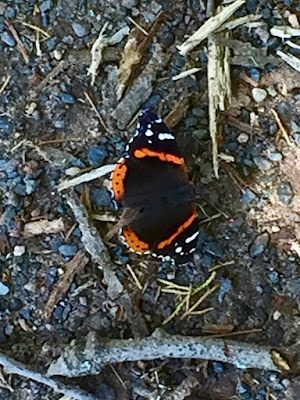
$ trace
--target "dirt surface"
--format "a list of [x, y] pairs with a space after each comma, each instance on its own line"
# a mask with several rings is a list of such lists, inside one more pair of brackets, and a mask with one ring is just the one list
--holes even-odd
[[[105, 367], [100, 375], [69, 380], [101, 399], [163, 399], [187, 378], [196, 376], [199, 383], [187, 394], [173, 398], [196, 400], [212, 399], [295, 400], [300, 398], [299, 363], [300, 290], [299, 251], [300, 239], [300, 134], [299, 107], [300, 73], [283, 62], [276, 54], [278, 50], [300, 56], [298, 37], [284, 39], [270, 34], [272, 26], [297, 26], [300, 7], [297, 1], [269, 1], [249, 0], [234, 14], [233, 19], [252, 14], [263, 16], [252, 25], [242, 25], [231, 31], [231, 61], [232, 99], [219, 119], [220, 130], [219, 149], [223, 155], [231, 156], [231, 162], [220, 161], [219, 180], [214, 177], [208, 121], [207, 62], [207, 43], [206, 39], [185, 57], [180, 56], [177, 47], [208, 18], [206, 1], [83, 0], [27, 1], [0, 1], [0, 176], [1, 199], [0, 220], [0, 351], [33, 369], [44, 373], [68, 343], [95, 330], [101, 338], [126, 338], [147, 336], [161, 326], [169, 333], [196, 336], [248, 331], [230, 339], [277, 348], [287, 356], [291, 371], [281, 373], [239, 369], [221, 362], [184, 359], [129, 362]], [[184, 106], [180, 103], [173, 131], [186, 160], [191, 181], [202, 190], [197, 202], [200, 221], [200, 235], [193, 263], [177, 267], [133, 254], [120, 244], [117, 237], [104, 241], [108, 248], [116, 276], [122, 284], [142, 322], [137, 329], [119, 301], [109, 296], [102, 272], [90, 257], [73, 275], [69, 270], [70, 262], [78, 251], [86, 251], [81, 241], [81, 232], [66, 199], [65, 194], [80, 196], [103, 239], [118, 219], [107, 186], [108, 177], [78, 185], [72, 190], [58, 192], [57, 185], [70, 176], [115, 162], [122, 156], [127, 142], [135, 128], [134, 118], [139, 110], [148, 107], [163, 117], [168, 115], [182, 98], [187, 99]], [[217, 275], [213, 283], [219, 285], [197, 310], [210, 308], [205, 313], [180, 319], [181, 312], [164, 325], [180, 299], [173, 293], [165, 293], [160, 278], [188, 287], [195, 287], [205, 281], [215, 266]], [[5, 399], [60, 399], [61, 395], [36, 382], [5, 374], [0, 380], [0, 398]], [[141, 59], [134, 66], [119, 98], [118, 67], [128, 59], [124, 50], [129, 34], [143, 42]], [[104, 45], [101, 63], [93, 86], [87, 72], [91, 62], [90, 50], [106, 21], [108, 25], [104, 33], [108, 39], [119, 31], [119, 40]], [[196, 74], [174, 82], [172, 77], [194, 66], [200, 69]], [[53, 292], [66, 274], [70, 272], [70, 280], [55, 298]], [[148, 41], [128, 16], [154, 35]], [[11, 34], [13, 25], [20, 42]], [[245, 44], [251, 45], [246, 58]], [[49, 307], [50, 294], [56, 299]], [[287, 44], [287, 39], [295, 43], [294, 48]]]

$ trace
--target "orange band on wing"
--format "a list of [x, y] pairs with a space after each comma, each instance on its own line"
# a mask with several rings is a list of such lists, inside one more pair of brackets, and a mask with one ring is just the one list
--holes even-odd
[[125, 160], [122, 161], [117, 163], [112, 175], [112, 186], [114, 194], [115, 200], [119, 201], [124, 197], [125, 191], [124, 180], [128, 169], [126, 163], [125, 165]]
[[127, 228], [123, 229], [122, 233], [129, 247], [136, 252], [144, 253], [145, 252], [150, 248], [149, 244], [140, 240], [134, 231], [130, 228]]
[[198, 216], [197, 212], [195, 210], [188, 220], [183, 223], [172, 236], [165, 240], [160, 242], [157, 247], [158, 249], [162, 249], [172, 243], [176, 237], [182, 233], [185, 229], [189, 227], [192, 223]]
[[160, 152], [154, 151], [147, 148], [141, 148], [143, 149], [138, 149], [134, 151], [134, 156], [139, 159], [147, 157], [156, 157], [160, 159], [161, 161], [170, 162], [179, 165], [184, 165], [184, 160], [182, 157], [174, 156], [176, 155]]

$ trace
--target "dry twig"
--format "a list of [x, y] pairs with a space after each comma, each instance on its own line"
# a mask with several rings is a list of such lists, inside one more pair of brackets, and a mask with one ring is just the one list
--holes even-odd
[[10, 22], [6, 21], [6, 24], [8, 27], [17, 43], [19, 51], [20, 51], [24, 59], [27, 64], [29, 63], [29, 54], [27, 49], [22, 42], [16, 30], [12, 24]]
[[181, 45], [177, 47], [181, 55], [184, 56], [195, 47], [201, 43], [205, 39], [219, 28], [239, 7], [245, 3], [245, 0], [236, 0], [235, 2], [226, 7], [224, 7], [222, 11], [218, 14], [208, 19], [196, 32]]
[[293, 144], [290, 139], [288, 135], [287, 131], [284, 127], [282, 123], [276, 110], [272, 108], [271, 111], [274, 116], [277, 123], [279, 127], [283, 137], [286, 141], [289, 146], [293, 146]]
[[80, 376], [98, 374], [106, 364], [112, 364], [127, 361], [150, 360], [161, 358], [187, 358], [218, 361], [228, 363], [242, 369], [253, 368], [272, 371], [280, 371], [280, 369], [273, 361], [271, 355], [272, 348], [257, 345], [231, 341], [231, 340], [216, 339], [201, 337], [190, 337], [178, 335], [169, 335], [158, 329], [149, 337], [138, 340], [121, 340], [119, 339], [99, 342], [99, 340], [95, 334], [90, 333], [84, 342], [76, 340], [66, 348], [61, 356], [51, 364], [48, 370], [48, 375], [62, 375], [68, 377]]
[[91, 98], [87, 92], [84, 92], [84, 94], [86, 98], [91, 106], [91, 107], [97, 116], [101, 124], [106, 132], [107, 132], [107, 127], [104, 121], [96, 107]]
[[49, 387], [53, 389], [55, 393], [60, 393], [65, 395], [72, 399], [77, 400], [99, 400], [99, 397], [95, 398], [93, 395], [89, 394], [81, 389], [63, 383], [56, 379], [50, 378], [41, 373], [28, 369], [26, 366], [0, 353], [0, 365], [2, 365], [6, 373], [16, 375], [40, 383]]
[[48, 319], [51, 315], [54, 309], [54, 308], [61, 299], [62, 295], [65, 295], [73, 281], [75, 274], [79, 273], [86, 265], [89, 260], [87, 256], [83, 252], [79, 251], [70, 261], [66, 263], [65, 267], [65, 271], [63, 275], [53, 289], [43, 311], [43, 318]]
[[11, 78], [11, 75], [8, 75], [2, 85], [0, 89], [0, 95], [2, 94], [8, 85]]
[[82, 183], [88, 182], [99, 178], [107, 174], [112, 172], [115, 168], [115, 165], [107, 165], [100, 167], [91, 171], [75, 177], [75, 178], [63, 181], [59, 184], [57, 188], [59, 192], [66, 189], [73, 187]]

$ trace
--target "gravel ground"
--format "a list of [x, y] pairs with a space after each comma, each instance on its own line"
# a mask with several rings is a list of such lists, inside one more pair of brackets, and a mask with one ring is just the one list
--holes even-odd
[[[208, 277], [212, 267], [219, 266], [215, 282], [220, 286], [205, 302], [203, 308], [212, 307], [210, 312], [183, 320], [176, 317], [163, 327], [170, 333], [188, 335], [260, 329], [237, 337], [240, 341], [287, 349], [291, 365], [291, 373], [262, 372], [258, 370], [245, 371], [217, 362], [174, 360], [117, 364], [114, 368], [106, 367], [99, 376], [80, 378], [73, 382], [102, 399], [160, 399], [196, 371], [202, 384], [186, 397], [191, 400], [212, 399], [275, 400], [300, 399], [299, 367], [300, 279], [299, 265], [300, 221], [300, 112], [300, 74], [275, 55], [278, 50], [298, 57], [300, 53], [297, 36], [285, 40], [270, 33], [272, 26], [290, 26], [297, 29], [300, 6], [296, 0], [249, 0], [234, 14], [234, 18], [256, 13], [263, 16], [256, 25], [239, 27], [232, 31], [232, 102], [219, 117], [223, 131], [219, 143], [220, 151], [234, 162], [220, 162], [220, 178], [216, 180], [213, 173], [208, 125], [207, 42], [203, 42], [185, 58], [180, 56], [177, 47], [207, 19], [206, 2], [197, 0], [183, 1], [122, 0], [118, 1], [76, 0], [0, 1], [0, 134], [0, 199], [0, 340], [2, 352], [36, 370], [45, 371], [51, 362], [72, 339], [86, 336], [88, 332], [95, 331], [103, 338], [131, 338], [133, 332], [118, 302], [110, 298], [96, 264], [92, 260], [75, 277], [66, 294], [59, 299], [51, 317], [45, 321], [43, 310], [53, 289], [64, 273], [67, 263], [83, 246], [80, 240], [82, 234], [62, 192], [58, 192], [57, 185], [69, 176], [118, 161], [134, 128], [129, 122], [145, 105], [165, 117], [182, 97], [189, 99], [186, 113], [173, 130], [185, 156], [192, 183], [203, 188], [199, 199], [200, 233], [193, 264], [175, 268], [169, 263], [160, 264], [130, 253], [114, 238], [107, 243], [116, 274], [130, 295], [135, 308], [139, 310], [150, 335], [174, 310], [176, 299], [174, 294], [161, 293], [157, 277], [174, 281], [179, 285], [196, 286]], [[165, 16], [121, 101], [117, 97], [118, 69], [129, 30], [135, 28], [128, 16], [147, 29], [162, 10]], [[99, 216], [95, 223], [102, 237], [111, 229], [117, 216], [107, 186], [107, 179], [100, 179], [74, 187], [90, 214]], [[17, 376], [5, 376], [0, 382], [0, 398], [13, 400], [28, 399], [57, 399], [62, 397], [44, 386]], [[105, 47], [98, 75], [93, 86], [87, 73], [91, 60], [90, 50], [105, 22], [107, 39], [121, 31], [118, 43]], [[61, 220], [64, 227], [39, 234], [25, 234], [31, 222]], [[260, 51], [266, 62], [258, 65], [254, 56], [245, 57], [244, 43]], [[174, 82], [171, 77], [193, 67], [199, 68], [199, 73]], [[286, 129], [290, 144], [283, 138], [272, 108]], [[138, 287], [128, 268], [129, 263], [144, 290]], [[134, 87], [141, 76], [147, 78], [147, 86]], [[12, 31], [13, 26], [23, 46], [23, 53]]]

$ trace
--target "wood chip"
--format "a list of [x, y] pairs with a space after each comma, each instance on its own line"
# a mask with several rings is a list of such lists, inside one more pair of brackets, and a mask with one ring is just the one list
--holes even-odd
[[196, 32], [181, 45], [177, 47], [181, 55], [184, 56], [190, 51], [198, 45], [205, 39], [219, 28], [220, 28], [222, 24], [232, 16], [235, 11], [245, 3], [245, 0], [236, 0], [235, 2], [226, 7], [224, 7], [222, 11], [218, 14], [208, 19]]
[[279, 50], [276, 53], [279, 57], [293, 68], [297, 71], [300, 72], [300, 59], [296, 57], [289, 53], [285, 53]]
[[54, 220], [50, 221], [46, 219], [41, 220], [37, 221], [31, 222], [26, 223], [24, 227], [24, 238], [28, 238], [36, 236], [43, 234], [58, 233], [63, 232], [67, 229], [66, 228], [65, 224], [62, 218], [61, 218]]
[[91, 171], [76, 177], [72, 179], [66, 180], [60, 183], [57, 188], [59, 192], [68, 188], [73, 187], [82, 183], [91, 181], [99, 178], [107, 174], [112, 172], [115, 168], [115, 165], [107, 165], [100, 167]]
[[107, 42], [105, 39], [104, 41], [105, 37], [104, 33], [108, 25], [107, 21], [102, 28], [97, 39], [96, 40], [91, 49], [91, 52], [92, 58], [90, 66], [87, 72], [87, 76], [91, 76], [91, 83], [92, 87], [94, 85], [97, 74], [98, 68], [102, 60], [102, 55], [103, 49], [107, 46]]
[[138, 28], [132, 30], [132, 32], [128, 39], [123, 51], [118, 74], [118, 80], [117, 97], [119, 101], [121, 99], [126, 88], [129, 86], [134, 74], [136, 75], [136, 69], [140, 64], [144, 56], [147, 52], [157, 31], [161, 24], [163, 19], [163, 13], [159, 13], [155, 19], [149, 27], [147, 27], [148, 34], [147, 35]]
[[55, 307], [67, 292], [73, 281], [75, 274], [79, 273], [88, 263], [89, 259], [84, 252], [80, 251], [75, 254], [75, 255], [70, 261], [66, 263], [65, 267], [65, 271], [58, 282], [53, 289], [43, 311], [43, 318], [47, 320], [51, 316], [53, 312]]
[[189, 107], [191, 99], [191, 95], [189, 94], [184, 96], [176, 103], [176, 104], [169, 113], [164, 119], [165, 124], [171, 129], [175, 127], [181, 120], [183, 120]]

